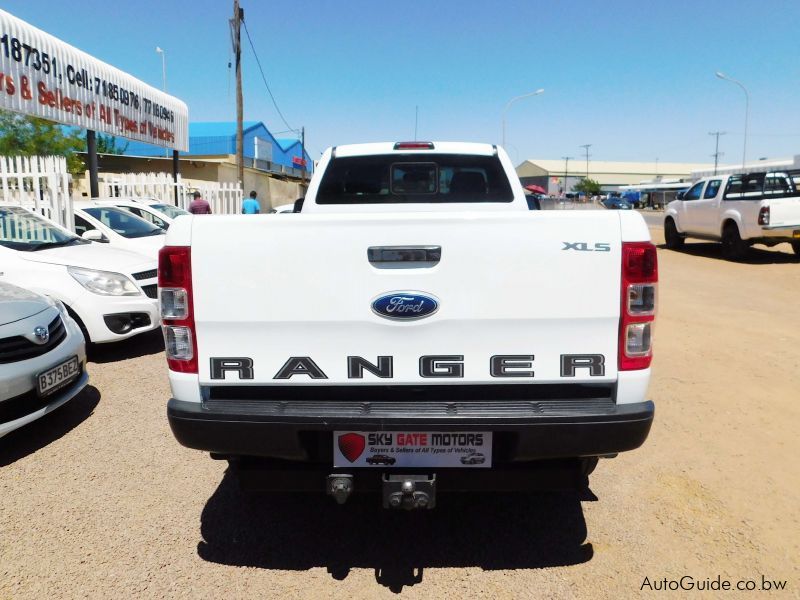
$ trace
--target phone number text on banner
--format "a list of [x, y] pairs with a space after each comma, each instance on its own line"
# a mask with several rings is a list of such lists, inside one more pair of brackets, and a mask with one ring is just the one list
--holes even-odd
[[0, 108], [61, 123], [183, 151], [188, 150], [188, 109], [185, 103], [101, 61], [5, 12], [0, 9]]

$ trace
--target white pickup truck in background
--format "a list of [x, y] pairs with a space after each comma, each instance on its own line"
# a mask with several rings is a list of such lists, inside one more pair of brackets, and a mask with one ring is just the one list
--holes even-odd
[[598, 458], [634, 449], [647, 439], [655, 407], [647, 400], [657, 282], [656, 251], [642, 216], [632, 211], [530, 211], [511, 162], [503, 150], [488, 144], [408, 142], [341, 146], [326, 150], [311, 182], [299, 217], [288, 219], [272, 215], [179, 217], [170, 228], [159, 260], [159, 290], [172, 395], [167, 413], [175, 437], [184, 445], [229, 461], [246, 487], [326, 491], [342, 503], [355, 491], [382, 490], [384, 507], [433, 508], [437, 489], [498, 490], [539, 488], [546, 474], [561, 473], [558, 485], [584, 485]]
[[800, 255], [800, 171], [774, 171], [704, 177], [666, 207], [664, 225], [666, 245], [671, 249], [680, 249], [687, 237], [717, 241], [721, 241], [725, 257], [731, 260], [743, 259], [750, 245], [757, 243], [773, 246], [785, 242], [790, 243], [795, 254]]

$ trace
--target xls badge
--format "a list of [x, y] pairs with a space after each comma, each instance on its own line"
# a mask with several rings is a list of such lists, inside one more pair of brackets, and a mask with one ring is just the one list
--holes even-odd
[[436, 298], [419, 292], [407, 291], [398, 291], [380, 296], [372, 301], [372, 310], [381, 317], [393, 320], [417, 320], [430, 316], [438, 310], [440, 304]]

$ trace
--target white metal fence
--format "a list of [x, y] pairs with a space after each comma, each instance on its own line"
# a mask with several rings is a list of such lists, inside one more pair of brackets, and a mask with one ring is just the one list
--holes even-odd
[[33, 210], [54, 221], [70, 229], [74, 229], [74, 222], [70, 192], [71, 177], [67, 169], [66, 158], [59, 156], [34, 156], [30, 157], [12, 156], [0, 156], [0, 202], [18, 205]]
[[[34, 211], [74, 231], [74, 220], [71, 193], [71, 176], [67, 169], [66, 158], [58, 156], [36, 156], [30, 157], [0, 156], [0, 202], [21, 206]], [[177, 183], [173, 182], [172, 176], [165, 173], [131, 173], [133, 174], [100, 175], [100, 197], [152, 197], [169, 204], [175, 203], [182, 208], [187, 209], [192, 198], [193, 192], [197, 191], [210, 203], [213, 214], [241, 214], [243, 193], [239, 184], [211, 182], [188, 184], [179, 175]]]
[[206, 182], [191, 185], [183, 181], [180, 175], [176, 184], [171, 175], [164, 173], [132, 173], [100, 176], [100, 197], [151, 197], [169, 204], [174, 204], [187, 210], [194, 191], [198, 191], [209, 203], [214, 214], [241, 214], [243, 191], [238, 184], [228, 183]]

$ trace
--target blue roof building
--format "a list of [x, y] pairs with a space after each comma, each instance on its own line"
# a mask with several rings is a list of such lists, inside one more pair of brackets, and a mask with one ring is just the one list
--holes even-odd
[[[275, 138], [261, 121], [245, 121], [243, 125], [243, 140], [245, 165], [268, 171], [275, 171], [298, 175], [303, 167], [303, 158], [308, 174], [313, 170], [313, 163], [307, 152], [303, 152], [301, 143], [298, 139]], [[200, 156], [231, 155], [236, 153], [236, 122], [189, 122], [189, 150], [181, 156]], [[135, 156], [164, 156], [164, 148], [136, 141], [130, 140], [124, 154]]]

